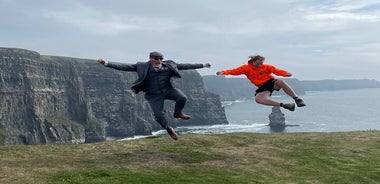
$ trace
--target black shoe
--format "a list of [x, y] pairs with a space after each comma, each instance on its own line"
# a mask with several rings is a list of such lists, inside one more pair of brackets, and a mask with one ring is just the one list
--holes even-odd
[[168, 130], [167, 131], [170, 136], [173, 140], [178, 140], [178, 136], [174, 130], [174, 129], [170, 127], [166, 129]]
[[288, 104], [283, 104], [283, 106], [282, 107], [289, 110], [290, 111], [294, 111], [295, 109], [295, 104], [293, 103], [286, 103]]
[[295, 100], [295, 101], [297, 105], [297, 107], [301, 107], [306, 106], [306, 105], [302, 99], [299, 98]]

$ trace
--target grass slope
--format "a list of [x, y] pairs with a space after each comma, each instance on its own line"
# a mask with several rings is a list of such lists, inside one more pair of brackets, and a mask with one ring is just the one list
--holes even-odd
[[0, 183], [114, 183], [237, 183], [380, 183], [380, 131], [361, 131], [359, 132], [324, 133], [297, 133], [275, 134], [239, 133], [210, 135], [184, 135], [177, 141], [173, 141], [168, 137], [157, 137], [126, 141], [117, 141], [98, 143], [74, 145], [52, 145], [32, 146], [16, 145], [0, 146]]

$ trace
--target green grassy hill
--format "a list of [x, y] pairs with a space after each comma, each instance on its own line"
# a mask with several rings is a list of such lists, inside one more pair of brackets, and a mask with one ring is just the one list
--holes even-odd
[[326, 133], [301, 133], [269, 134], [241, 133], [210, 135], [184, 135], [176, 142], [167, 137], [153, 137], [144, 139], [73, 145], [53, 145], [31, 146], [18, 145], [0, 146], [0, 183], [113, 183], [208, 183], [333, 183], [380, 183], [380, 131], [362, 131], [358, 132]]

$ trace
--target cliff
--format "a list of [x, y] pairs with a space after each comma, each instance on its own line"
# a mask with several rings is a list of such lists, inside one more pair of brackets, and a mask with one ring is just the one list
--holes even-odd
[[[104, 141], [106, 136], [117, 137], [124, 137], [136, 135], [149, 135], [153, 131], [160, 128], [153, 118], [150, 107], [141, 94], [135, 95], [129, 88], [131, 84], [137, 77], [134, 72], [122, 72], [101, 66], [94, 60], [52, 56], [43, 56], [36, 52], [23, 49], [0, 48], [0, 101], [1, 105], [0, 112], [0, 143], [13, 144], [59, 144]], [[194, 70], [181, 72], [183, 78], [175, 81], [176, 87], [180, 88], [188, 97], [188, 102], [184, 111], [194, 117], [189, 121], [176, 120], [172, 118], [173, 104], [169, 102], [165, 104], [170, 123], [174, 126], [182, 125], [208, 125], [228, 123], [220, 103], [219, 96], [205, 91], [201, 76]]]

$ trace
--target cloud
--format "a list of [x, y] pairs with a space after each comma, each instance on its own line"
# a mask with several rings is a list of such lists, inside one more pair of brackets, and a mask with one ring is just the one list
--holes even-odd
[[[115, 61], [130, 61], [145, 60], [148, 52], [154, 50], [162, 51], [167, 57], [177, 61], [207, 61], [213, 64], [213, 69], [200, 71], [204, 73], [209, 71], [213, 74], [219, 70], [236, 66], [246, 62], [248, 54], [260, 54], [268, 57], [268, 62], [293, 72], [302, 79], [321, 78], [349, 78], [347, 74], [341, 75], [339, 65], [355, 71], [355, 62], [363, 62], [374, 68], [379, 68], [380, 39], [377, 34], [380, 29], [380, 3], [376, 0], [309, 1], [299, 0], [274, 0], [256, 1], [246, 0], [236, 1], [200, 0], [184, 1], [164, 0], [158, 1], [148, 0], [132, 1], [114, 0], [110, 1], [104, 0], [38, 0], [34, 1], [0, 0], [0, 18], [1, 22], [0, 39], [4, 47], [20, 47], [51, 55], [61, 55], [88, 58], [106, 57]], [[380, 80], [379, 72], [367, 73], [356, 73], [356, 76], [376, 76]], [[337, 72], [323, 72], [327, 68]]]
[[337, 4], [331, 6], [327, 6], [326, 10], [327, 9], [334, 11], [345, 11], [343, 12], [352, 11], [358, 11], [372, 9], [372, 7], [375, 7], [380, 5], [380, 3], [376, 0], [369, 0], [355, 1], [350, 0], [352, 1], [338, 1], [336, 2]]
[[306, 16], [305, 18], [308, 20], [314, 21], [315, 20], [326, 20], [331, 21], [348, 20], [367, 21], [372, 22], [376, 22], [380, 21], [380, 16], [378, 15], [363, 14], [353, 13], [318, 13], [314, 14], [311, 14]]
[[94, 12], [88, 11], [84, 15], [83, 12], [58, 12], [54, 11], [52, 12], [48, 12], [44, 14], [44, 17], [63, 24], [67, 24], [75, 27], [82, 30], [98, 34], [115, 36], [124, 33], [128, 32], [145, 31], [160, 32], [171, 31], [175, 30], [181, 27], [177, 22], [169, 19], [149, 17], [133, 16], [123, 16], [111, 15], [104, 18], [101, 14]]
[[345, 0], [345, 1], [328, 2], [324, 3], [324, 2], [319, 3], [299, 5], [297, 9], [300, 13], [301, 20], [300, 25], [303, 25], [303, 30], [308, 31], [323, 32], [327, 32], [346, 31], [346, 29], [356, 29], [361, 26], [362, 23], [372, 24], [380, 22], [380, 13], [379, 8], [380, 4], [377, 2], [372, 0], [354, 1], [349, 1]]

